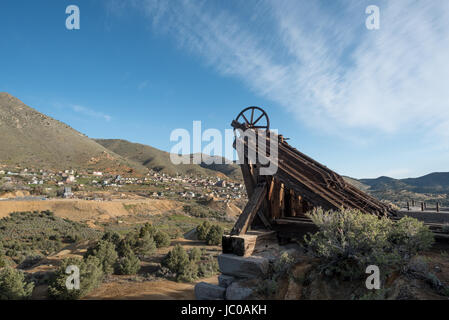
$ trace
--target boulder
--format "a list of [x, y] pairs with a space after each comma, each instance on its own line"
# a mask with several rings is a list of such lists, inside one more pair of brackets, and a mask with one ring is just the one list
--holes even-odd
[[267, 258], [260, 257], [254, 256], [246, 257], [242, 257], [232, 254], [220, 254], [218, 257], [219, 268], [222, 273], [226, 275], [229, 275], [241, 278], [251, 278], [258, 277], [262, 278], [266, 276], [268, 272], [269, 266], [269, 262]]
[[195, 287], [195, 296], [197, 300], [222, 300], [226, 297], [225, 296], [226, 289], [220, 286], [204, 282], [199, 282]]
[[226, 291], [226, 300], [249, 300], [254, 292], [254, 284], [252, 283], [249, 284], [244, 281], [235, 281], [230, 284]]
[[221, 274], [223, 275], [219, 275], [218, 278], [219, 286], [226, 288], [235, 280], [235, 277], [228, 275]]

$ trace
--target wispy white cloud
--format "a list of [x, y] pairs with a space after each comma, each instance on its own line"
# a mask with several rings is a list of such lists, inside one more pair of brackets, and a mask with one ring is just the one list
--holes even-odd
[[422, 133], [424, 138], [449, 148], [449, 92], [447, 84], [449, 77], [449, 2], [444, 0], [420, 1], [377, 1], [380, 8], [381, 18], [380, 30], [370, 31], [364, 27], [366, 5], [356, 1], [334, 1], [333, 5], [338, 6], [338, 11], [329, 10], [327, 1], [254, 1], [250, 10], [243, 6], [242, 13], [233, 10], [215, 7], [214, 2], [146, 0], [133, 0], [132, 5], [143, 10], [150, 19], [155, 30], [174, 36], [180, 46], [204, 58], [205, 62], [223, 74], [239, 77], [254, 91], [286, 108], [304, 123], [326, 131], [355, 139], [374, 138], [378, 135], [391, 135], [400, 132]]
[[72, 105], [71, 108], [74, 112], [87, 116], [97, 118], [102, 119], [108, 122], [113, 118], [109, 115], [105, 114], [101, 112], [96, 111], [83, 106], [77, 105]]

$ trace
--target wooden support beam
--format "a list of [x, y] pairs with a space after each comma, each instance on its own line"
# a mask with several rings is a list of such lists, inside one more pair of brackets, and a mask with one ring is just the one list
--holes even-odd
[[266, 228], [270, 230], [272, 229], [272, 228], [271, 224], [267, 218], [264, 213], [266, 209], [264, 208], [267, 206], [263, 205], [264, 209], [259, 209], [257, 213], [257, 215], [262, 222], [265, 227]]
[[255, 185], [255, 181], [254, 181], [250, 166], [249, 164], [245, 163], [240, 165], [241, 167], [242, 174], [244, 181], [248, 197], [248, 200], [252, 196], [254, 191]]
[[231, 235], [240, 235], [245, 234], [252, 222], [257, 212], [259, 211], [267, 193], [266, 183], [262, 183], [256, 187], [253, 194], [249, 200], [242, 213], [239, 217], [236, 223], [231, 231]]
[[279, 201], [280, 211], [280, 216], [283, 217], [285, 216], [285, 185], [282, 183], [280, 183]]
[[273, 184], [271, 189], [270, 200], [269, 199], [271, 210], [271, 219], [276, 219], [281, 217], [281, 206], [280, 197], [281, 189], [281, 185], [279, 181], [275, 179], [273, 179]]
[[227, 253], [234, 254], [241, 256], [249, 256], [253, 253], [256, 248], [262, 248], [276, 240], [276, 232], [272, 231], [265, 232], [255, 231], [249, 231], [247, 234], [239, 236], [224, 235], [222, 239], [222, 249], [223, 253]]

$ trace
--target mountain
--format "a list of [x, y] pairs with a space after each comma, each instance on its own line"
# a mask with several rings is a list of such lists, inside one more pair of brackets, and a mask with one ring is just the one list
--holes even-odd
[[67, 125], [37, 111], [11, 95], [3, 92], [0, 96], [0, 164], [12, 166], [13, 165], [46, 169], [88, 169], [119, 173], [132, 171], [145, 172], [146, 170], [143, 166], [129, 161], [105, 148], [91, 139]]
[[118, 139], [96, 139], [95, 141], [111, 151], [129, 160], [140, 164], [155, 171], [166, 173], [172, 175], [180, 174], [187, 175], [195, 175], [228, 177], [237, 180], [241, 180], [241, 174], [239, 166], [235, 164], [221, 164], [209, 164], [203, 163], [199, 165], [195, 164], [184, 164], [176, 165], [171, 162], [169, 153], [149, 146]]
[[388, 177], [381, 177], [374, 179], [364, 179], [356, 180], [363, 184], [369, 186], [369, 190], [384, 191], [388, 190], [399, 191], [404, 190], [419, 193], [449, 193], [449, 172], [437, 172], [416, 178], [396, 179]]
[[428, 192], [437, 193], [449, 193], [449, 172], [436, 172], [418, 178], [414, 178], [402, 179], [401, 181], [416, 188], [414, 191], [422, 193]]

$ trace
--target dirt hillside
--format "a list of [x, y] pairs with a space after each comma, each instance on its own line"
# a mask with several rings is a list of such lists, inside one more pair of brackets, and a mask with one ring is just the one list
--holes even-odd
[[179, 202], [170, 200], [164, 200], [149, 199], [145, 200], [128, 200], [106, 201], [70, 200], [25, 201], [0, 201], [0, 218], [7, 216], [12, 212], [37, 211], [51, 210], [56, 216], [69, 219], [75, 221], [100, 220], [107, 220], [111, 218], [136, 214], [161, 214], [168, 211], [181, 209], [183, 205]]

